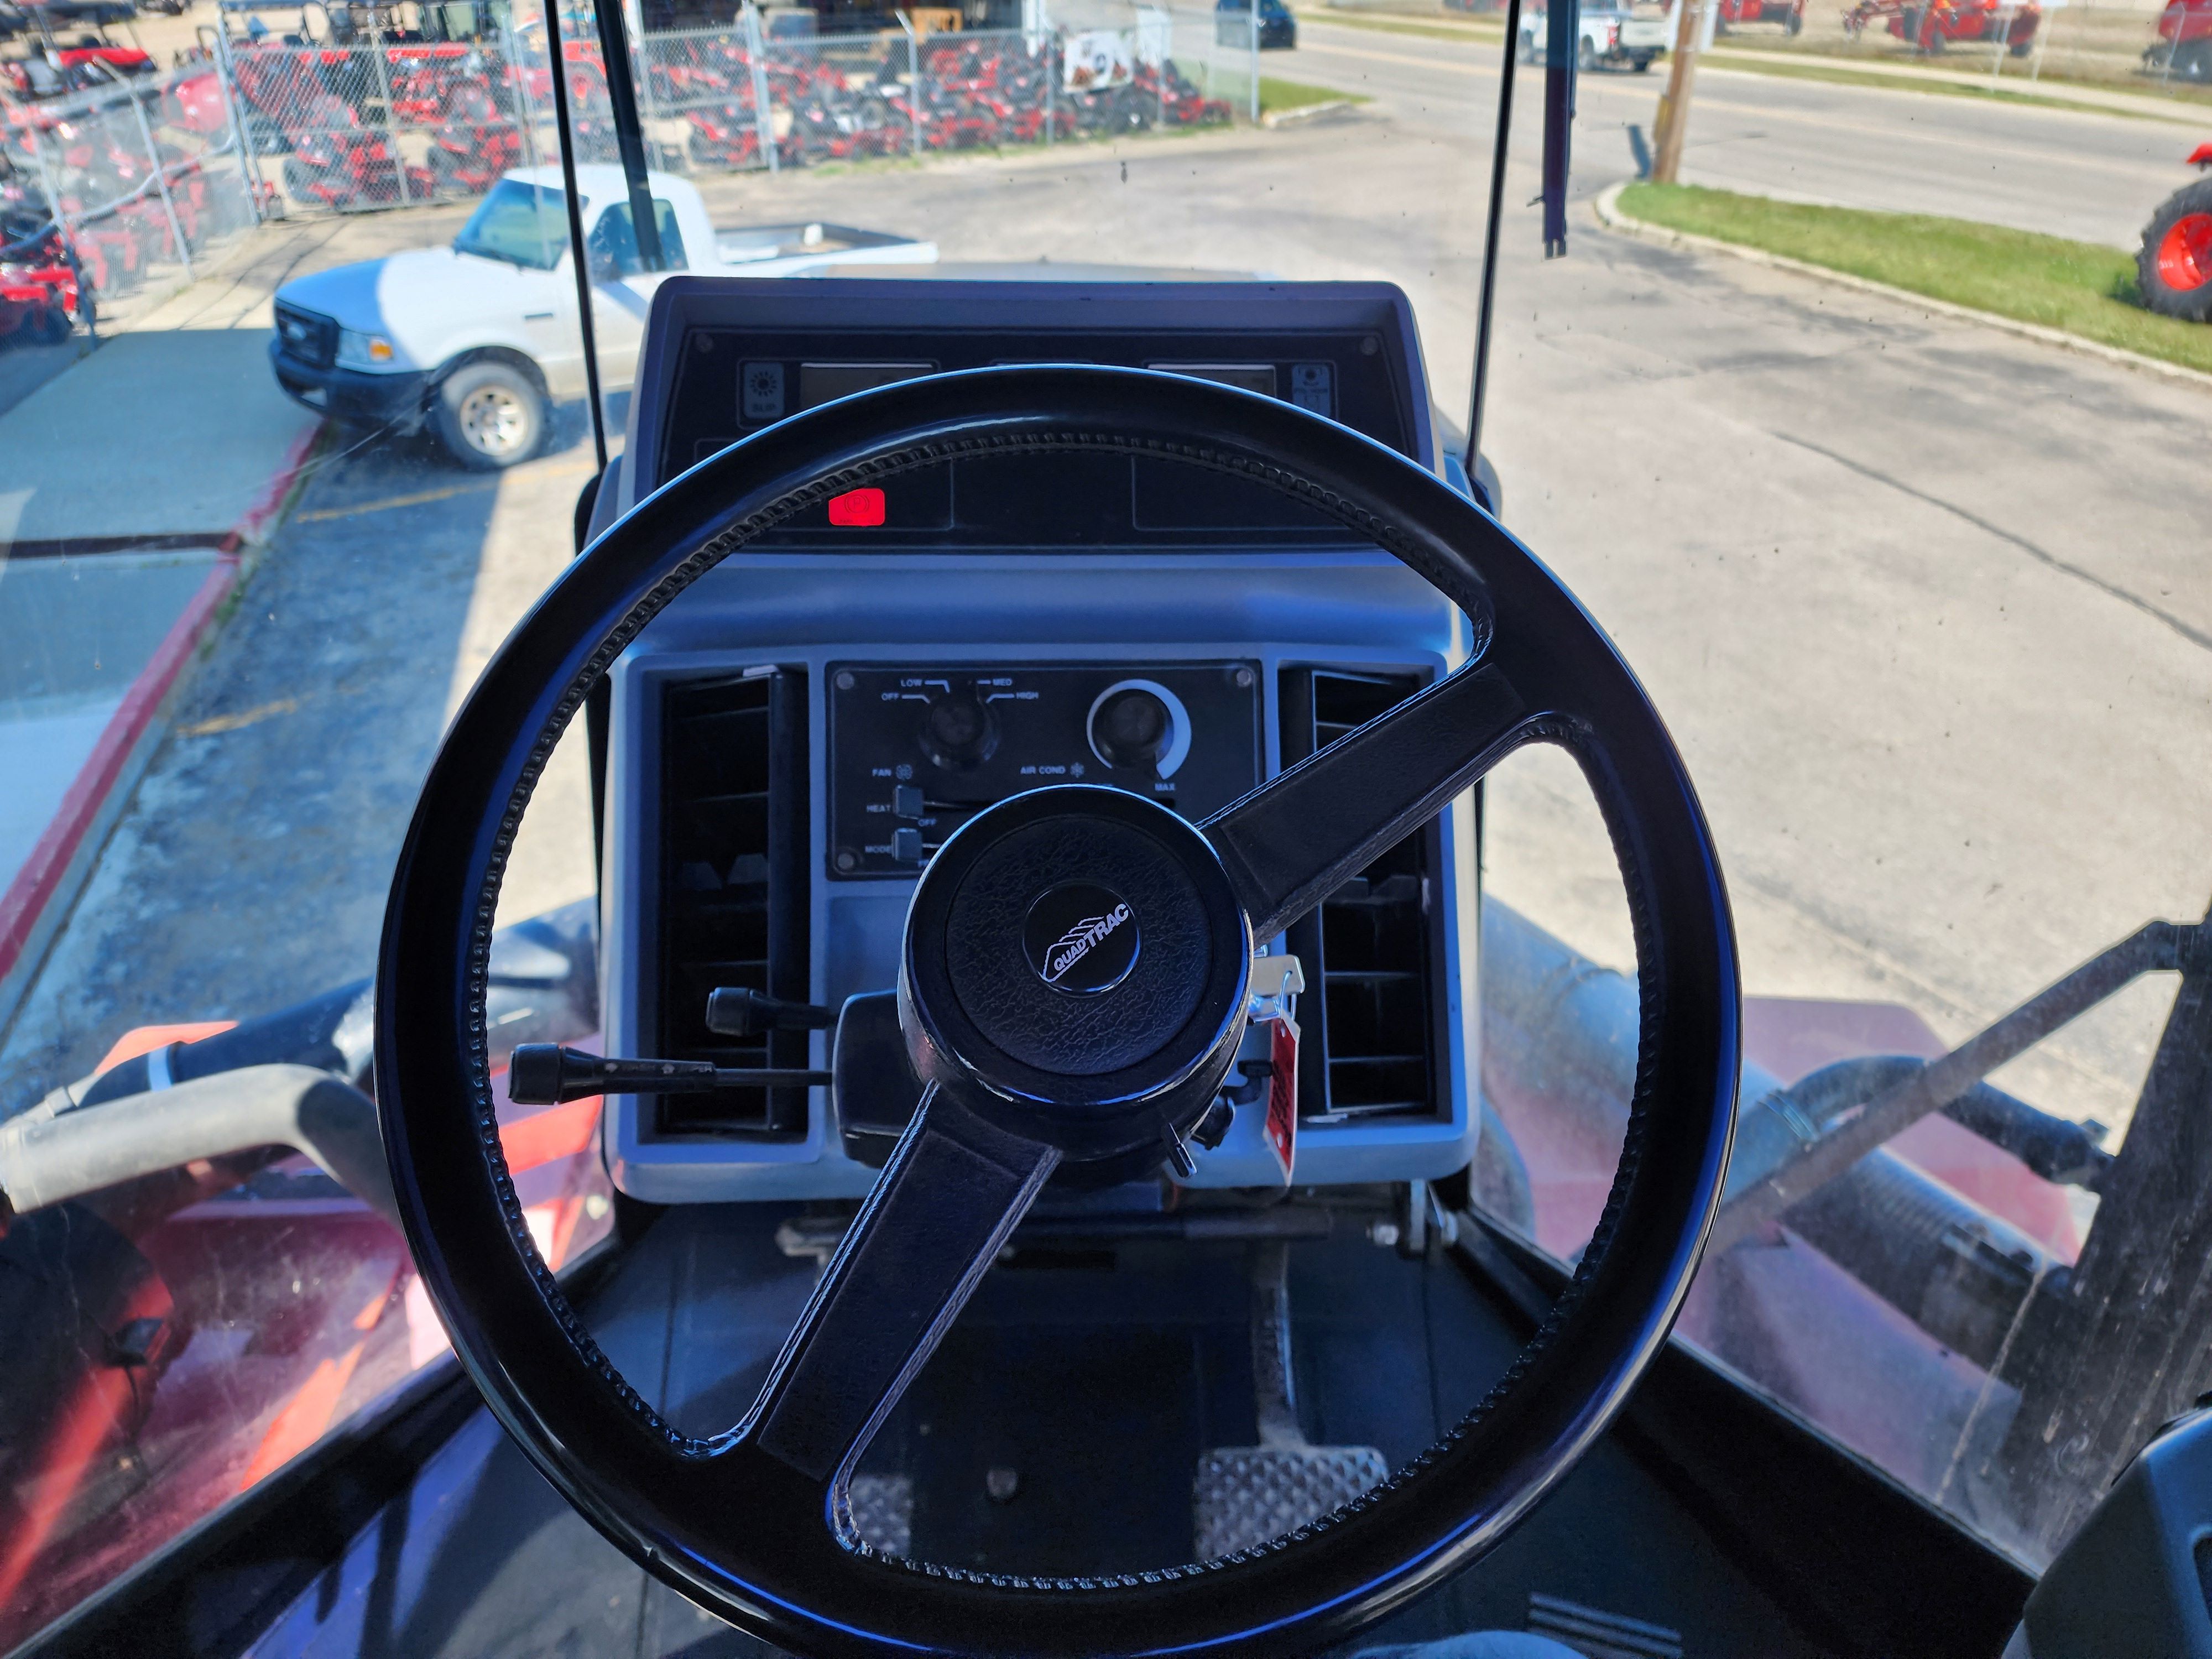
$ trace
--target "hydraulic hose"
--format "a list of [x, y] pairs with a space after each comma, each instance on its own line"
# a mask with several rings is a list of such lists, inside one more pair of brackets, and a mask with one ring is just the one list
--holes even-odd
[[266, 1064], [198, 1078], [172, 1086], [58, 1111], [44, 1105], [0, 1125], [0, 1194], [13, 1214], [22, 1214], [192, 1163], [268, 1146], [284, 1146], [301, 1153], [395, 1226], [399, 1224], [373, 1100], [327, 1071], [297, 1064]]
[[[1838, 1120], [1924, 1070], [1925, 1062], [1908, 1055], [1856, 1057], [1832, 1063], [1792, 1085], [1751, 1101], [1743, 1108], [1736, 1155], [1729, 1185], [1730, 1195], [1770, 1176], [1833, 1129]], [[2018, 1158], [2045, 1181], [2094, 1188], [2113, 1158], [2099, 1146], [2097, 1131], [2043, 1111], [1986, 1083], [1977, 1083], [1939, 1108], [1942, 1115]]]

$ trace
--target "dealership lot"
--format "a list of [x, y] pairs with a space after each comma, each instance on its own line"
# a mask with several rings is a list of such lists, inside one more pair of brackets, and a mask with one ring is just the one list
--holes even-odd
[[[2212, 586], [2202, 561], [2212, 479], [2174, 434], [2205, 429], [2212, 393], [1805, 278], [1611, 238], [1578, 210], [1567, 260], [1540, 259], [1534, 215], [1516, 209], [1509, 228], [1487, 448], [1504, 478], [1507, 522], [1581, 594], [1641, 672], [1685, 749], [1721, 838], [1753, 992], [1901, 1001], [1956, 1038], [2151, 915], [2197, 916], [2212, 893]], [[389, 867], [445, 715], [507, 627], [568, 556], [569, 507], [589, 471], [590, 442], [573, 419], [555, 452], [495, 481], [448, 471], [424, 450], [325, 451], [205, 661], [30, 996], [0, 1042], [0, 1113], [87, 1067], [130, 1023], [249, 1015], [368, 970]], [[1375, 103], [1330, 125], [708, 182], [717, 223], [824, 219], [934, 238], [949, 260], [1126, 263], [1400, 282], [1413, 300], [1441, 410], [1466, 407], [1493, 76], [1489, 52], [1316, 27], [1296, 73], [1370, 93]], [[1992, 218], [2112, 242], [2179, 180], [2179, 128], [1717, 73], [1705, 82], [1687, 176], [1739, 186]], [[1494, 888], [1595, 955], [1619, 959], [1623, 928], [1589, 809], [1564, 769], [1534, 756], [1512, 763], [1494, 792], [1490, 848]], [[2145, 987], [2011, 1074], [2039, 1104], [2115, 1120], [2159, 1018], [2158, 987]], [[539, 908], [588, 890], [590, 866], [581, 769], [572, 755], [534, 818], [509, 908]], [[1629, 121], [1649, 121], [1656, 76], [1585, 83], [1576, 193], [1583, 198], [1630, 173]], [[267, 288], [235, 275], [199, 325], [265, 328]], [[451, 234], [450, 211], [430, 230], [388, 215], [346, 232], [349, 246]], [[1509, 199], [1534, 194], [1533, 98]], [[1899, 164], [1905, 148], [1956, 165]]]

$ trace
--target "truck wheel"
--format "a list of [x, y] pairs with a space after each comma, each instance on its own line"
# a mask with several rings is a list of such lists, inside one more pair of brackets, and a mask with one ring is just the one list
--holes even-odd
[[544, 396], [532, 376], [508, 362], [484, 360], [465, 364], [445, 377], [436, 388], [432, 414], [437, 434], [450, 454], [464, 466], [474, 470], [500, 470], [532, 457], [544, 438], [546, 424]]
[[1651, 54], [1638, 54], [1631, 61], [1633, 72], [1640, 74], [1649, 72], [1654, 60]]
[[1787, 36], [1795, 37], [1802, 33], [1803, 26], [1802, 9], [1799, 8], [1791, 10], [1784, 18], [1784, 30]]
[[2197, 321], [2212, 321], [2212, 178], [2185, 186], [2160, 206], [2145, 230], [2137, 261], [2139, 286], [2147, 307], [2161, 314]]
[[1592, 42], [1585, 38], [1579, 41], [1577, 56], [1577, 70], [1583, 73], [1594, 71], [1597, 65], [1597, 57]]

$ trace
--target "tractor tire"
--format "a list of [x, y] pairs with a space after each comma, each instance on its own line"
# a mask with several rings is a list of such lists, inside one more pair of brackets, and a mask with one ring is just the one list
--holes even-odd
[[2180, 79], [2199, 84], [2212, 83], [2212, 35], [2177, 45], [2172, 52], [2172, 72]]
[[464, 467], [474, 471], [500, 471], [531, 459], [543, 444], [548, 423], [546, 396], [533, 375], [511, 362], [492, 358], [464, 362], [443, 378], [433, 394], [431, 412], [434, 430], [449, 454]]
[[2145, 230], [2137, 260], [2138, 283], [2145, 307], [2160, 314], [2193, 321], [2212, 322], [2212, 178], [2186, 185], [2160, 206]]

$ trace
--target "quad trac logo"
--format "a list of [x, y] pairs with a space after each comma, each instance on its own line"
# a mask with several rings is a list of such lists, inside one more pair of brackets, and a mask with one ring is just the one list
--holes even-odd
[[1033, 903], [1024, 927], [1024, 945], [1030, 964], [1043, 983], [1060, 991], [1085, 994], [1108, 990], [1125, 978], [1137, 959], [1140, 940], [1133, 911], [1119, 896], [1093, 884], [1071, 882], [1047, 891]]

